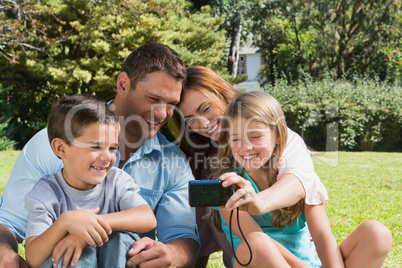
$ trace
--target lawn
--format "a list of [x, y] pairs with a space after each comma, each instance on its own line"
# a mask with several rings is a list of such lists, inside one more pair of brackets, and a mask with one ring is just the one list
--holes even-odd
[[[383, 267], [402, 267], [402, 218], [401, 214], [402, 206], [402, 153], [353, 152], [334, 152], [332, 153], [313, 153], [316, 171], [327, 188], [330, 200], [325, 203], [327, 212], [331, 223], [333, 232], [339, 243], [343, 241], [359, 224], [367, 220], [375, 219], [383, 223], [393, 232], [393, 244], [390, 252]], [[0, 192], [2, 192], [18, 153], [17, 151], [0, 152]], [[224, 267], [220, 259], [220, 253], [216, 253], [211, 257], [208, 267]]]

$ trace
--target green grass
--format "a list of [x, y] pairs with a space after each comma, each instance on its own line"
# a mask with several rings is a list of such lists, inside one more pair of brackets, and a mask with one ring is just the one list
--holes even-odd
[[[322, 154], [318, 153], [313, 153], [313, 159], [315, 163], [315, 170], [328, 190], [329, 200], [325, 204], [334, 235], [340, 244], [358, 225], [367, 220], [374, 219], [380, 221], [390, 229], [393, 235], [393, 245], [383, 267], [402, 267], [402, 153], [355, 152], [335, 152]], [[19, 152], [15, 151], [0, 152], [0, 194], [3, 189]], [[219, 268], [224, 267], [221, 260], [221, 252], [212, 255], [208, 264], [208, 268]]]

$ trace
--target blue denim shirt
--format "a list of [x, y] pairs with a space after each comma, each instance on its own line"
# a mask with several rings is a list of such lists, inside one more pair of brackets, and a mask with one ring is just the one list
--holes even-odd
[[[178, 147], [168, 142], [162, 134], [158, 133], [155, 137], [147, 140], [126, 162], [123, 168], [135, 181], [141, 189], [141, 194], [154, 211], [157, 219], [157, 226], [156, 230], [158, 241], [165, 243], [171, 240], [181, 238], [189, 238], [199, 242], [195, 219], [195, 210], [188, 205], [188, 181], [194, 179], [190, 168], [184, 155]], [[24, 197], [41, 177], [55, 173], [63, 167], [63, 163], [52, 151], [48, 138], [47, 129], [43, 129], [38, 133], [26, 144], [18, 157], [0, 200], [0, 223], [9, 228], [16, 236], [20, 242], [25, 238], [25, 232], [27, 225], [27, 212], [24, 207]], [[155, 230], [143, 235], [155, 239]], [[120, 155], [118, 152], [115, 166], [119, 166]]]

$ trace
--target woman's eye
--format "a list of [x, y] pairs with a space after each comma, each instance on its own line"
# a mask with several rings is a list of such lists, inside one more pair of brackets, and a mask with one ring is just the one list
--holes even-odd
[[210, 106], [207, 106], [203, 111], [203, 113], [207, 112], [209, 110]]

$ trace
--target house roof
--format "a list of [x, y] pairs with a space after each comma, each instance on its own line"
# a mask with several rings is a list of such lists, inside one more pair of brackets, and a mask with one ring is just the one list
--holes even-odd
[[253, 54], [260, 53], [260, 48], [257, 47], [253, 45], [253, 35], [250, 33], [247, 38], [247, 44], [244, 44], [239, 50], [239, 54]]

